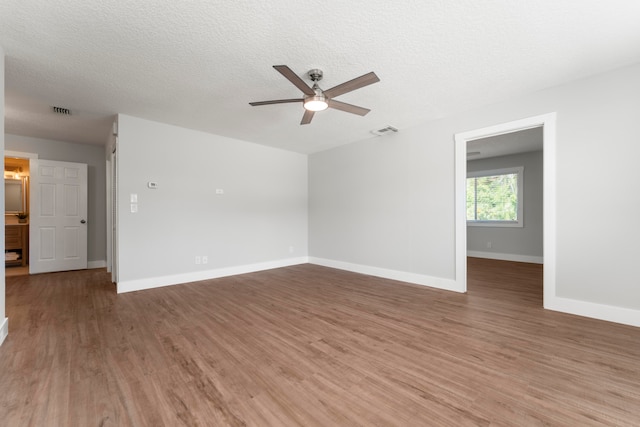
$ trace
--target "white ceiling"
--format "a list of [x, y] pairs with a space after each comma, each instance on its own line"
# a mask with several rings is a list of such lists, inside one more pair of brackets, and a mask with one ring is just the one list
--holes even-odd
[[486, 158], [502, 156], [520, 153], [539, 151], [543, 150], [543, 127], [536, 127], [519, 131], [473, 140], [467, 142], [467, 160], [476, 160]]
[[[470, 0], [433, 0], [411, 1], [363, 0], [313, 2], [297, 0], [190, 0], [141, 0], [126, 2], [119, 0], [1, 0], [0, 5], [0, 43], [6, 52], [6, 133], [92, 144], [103, 144], [109, 132], [112, 114], [121, 113], [304, 153], [309, 153], [372, 137], [369, 131], [391, 125], [402, 129], [455, 113], [631, 64], [640, 62], [640, 0], [496, 0], [491, 2]], [[313, 67], [324, 70], [324, 89], [374, 70], [382, 81], [342, 96], [338, 100], [373, 109], [365, 118], [332, 109], [316, 114], [311, 125], [299, 126], [303, 111], [300, 103], [250, 107], [250, 101], [301, 97], [300, 91], [271, 67], [285, 63], [301, 76]], [[69, 108], [74, 113], [68, 118], [50, 113], [51, 105]]]

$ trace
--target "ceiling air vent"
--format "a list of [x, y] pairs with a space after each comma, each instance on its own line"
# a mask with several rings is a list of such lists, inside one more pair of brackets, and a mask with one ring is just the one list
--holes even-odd
[[386, 127], [381, 129], [376, 130], [372, 130], [371, 133], [375, 135], [380, 136], [387, 134], [394, 133], [398, 132], [398, 129], [390, 125]]
[[64, 115], [71, 115], [71, 110], [62, 107], [52, 106], [52, 111], [57, 114]]

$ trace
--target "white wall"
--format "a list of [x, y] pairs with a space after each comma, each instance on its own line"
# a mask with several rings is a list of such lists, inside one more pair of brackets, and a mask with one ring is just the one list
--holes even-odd
[[[307, 156], [119, 114], [118, 165], [118, 245], [119, 292], [129, 291], [305, 262], [308, 254], [307, 233]], [[130, 213], [130, 194], [138, 195], [138, 213]], [[195, 256], [208, 256], [208, 264], [195, 265]], [[157, 182], [158, 189], [146, 188], [149, 181]], [[223, 195], [216, 195], [216, 189], [225, 190]]]
[[[524, 184], [523, 193], [523, 227], [499, 227], [467, 226], [467, 252], [469, 256], [473, 256], [517, 261], [543, 263], [543, 157], [541, 151], [467, 161], [467, 172], [501, 169], [520, 166], [524, 166], [523, 179]], [[491, 242], [491, 248], [487, 247], [487, 242]]]
[[[0, 344], [2, 344], [8, 333], [8, 318], [6, 318], [5, 305], [6, 296], [5, 293], [5, 263], [2, 261], [0, 269]], [[5, 139], [4, 132], [4, 65], [4, 51], [0, 45], [0, 117], [3, 118], [0, 122], [0, 150], [4, 151], [4, 141]], [[1, 212], [4, 212], [4, 185], [0, 190], [0, 202]], [[4, 227], [0, 227], [2, 229], [0, 232], [0, 239], [2, 246], [2, 252], [4, 252], [5, 242]]]
[[640, 132], [640, 64], [428, 123], [412, 129], [402, 129], [398, 134], [363, 141], [310, 156], [310, 257], [351, 266], [379, 268], [404, 274], [416, 274], [437, 286], [455, 279], [454, 145], [453, 134], [557, 111], [556, 187], [557, 197], [557, 248], [556, 292], [558, 297], [623, 310], [627, 319], [640, 316], [640, 292], [635, 265], [640, 257], [640, 229], [636, 216], [640, 209], [640, 198], [634, 194], [635, 169], [640, 150], [637, 136]]
[[101, 146], [74, 143], [8, 134], [5, 137], [5, 150], [36, 153], [40, 159], [84, 163], [88, 165], [88, 216], [87, 221], [88, 241], [87, 254], [90, 267], [104, 267], [106, 258], [106, 215], [105, 148]]
[[453, 145], [451, 128], [441, 121], [428, 126], [403, 130], [399, 133], [371, 139], [311, 155], [309, 159], [310, 217], [310, 254], [312, 261], [320, 264], [450, 289], [454, 288], [454, 246]]

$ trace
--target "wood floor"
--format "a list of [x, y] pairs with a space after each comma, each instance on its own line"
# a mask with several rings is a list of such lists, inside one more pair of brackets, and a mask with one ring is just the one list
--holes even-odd
[[9, 336], [0, 349], [0, 424], [8, 426], [483, 426], [640, 426], [640, 329], [542, 310], [542, 266], [471, 258], [469, 262], [469, 293], [464, 295], [309, 265], [118, 295], [103, 269], [6, 278]]
[[29, 267], [27, 266], [17, 266], [15, 267], [6, 267], [5, 271], [5, 275], [6, 277], [11, 276], [15, 276], [28, 275], [29, 273]]

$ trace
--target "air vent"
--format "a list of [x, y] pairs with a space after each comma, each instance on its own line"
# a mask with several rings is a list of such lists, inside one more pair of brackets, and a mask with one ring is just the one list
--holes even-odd
[[71, 110], [62, 107], [52, 106], [52, 111], [57, 114], [64, 115], [71, 115]]
[[372, 134], [380, 136], [387, 134], [394, 133], [398, 132], [398, 129], [390, 125], [386, 127], [381, 129], [371, 131]]

